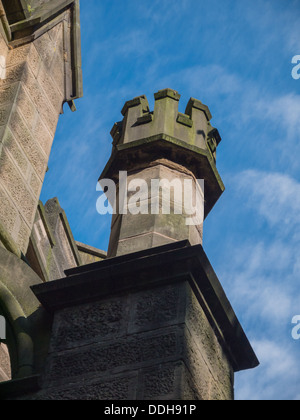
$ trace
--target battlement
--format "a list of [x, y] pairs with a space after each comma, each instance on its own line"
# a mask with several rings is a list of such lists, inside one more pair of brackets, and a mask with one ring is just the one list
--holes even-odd
[[144, 95], [126, 102], [121, 112], [124, 118], [123, 121], [116, 123], [111, 132], [114, 141], [113, 145], [128, 143], [158, 135], [163, 134], [170, 136], [202, 149], [209, 150], [216, 160], [216, 149], [221, 140], [219, 132], [210, 123], [212, 116], [209, 108], [197, 99], [191, 98], [188, 103], [184, 114], [178, 111], [178, 107], [180, 98], [180, 94], [174, 90], [170, 89], [159, 90], [154, 96], [155, 100], [154, 112], [150, 111], [148, 100]]

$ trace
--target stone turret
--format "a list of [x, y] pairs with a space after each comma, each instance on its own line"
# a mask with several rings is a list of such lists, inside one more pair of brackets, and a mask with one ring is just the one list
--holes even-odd
[[[123, 120], [115, 124], [111, 132], [113, 139], [113, 148], [112, 155], [100, 178], [100, 183], [104, 188], [107, 179], [112, 179], [118, 184], [117, 203], [112, 203], [116, 210], [112, 223], [112, 232], [108, 256], [121, 255], [161, 245], [187, 239], [192, 245], [201, 244], [203, 235], [203, 221], [224, 191], [224, 186], [216, 168], [216, 149], [221, 140], [219, 133], [210, 123], [212, 116], [208, 107], [192, 97], [188, 103], [184, 115], [178, 111], [180, 96], [175, 90], [165, 89], [156, 93], [154, 111], [150, 112], [149, 105], [146, 96], [141, 96], [126, 102], [122, 110]], [[134, 185], [140, 188], [138, 199], [140, 203], [140, 211], [131, 212], [130, 203], [137, 201], [132, 196], [135, 190]], [[124, 186], [127, 191], [129, 185], [131, 190], [125, 193], [125, 211], [119, 204], [124, 201]], [[171, 202], [169, 207], [165, 208], [164, 203], [166, 196]], [[126, 173], [126, 179], [119, 180], [119, 173]], [[141, 179], [147, 186], [141, 192]]]
[[[114, 139], [112, 156], [101, 177], [103, 184], [111, 185], [113, 180], [119, 183], [117, 196], [129, 199], [124, 206], [119, 206], [113, 219], [109, 259], [65, 271], [66, 278], [32, 286], [33, 293], [53, 320], [50, 346], [43, 370], [36, 376], [3, 386], [0, 390], [10, 397], [12, 387], [17, 385], [16, 398], [26, 399], [175, 400], [230, 400], [234, 398], [234, 372], [257, 367], [258, 361], [244, 332], [201, 245], [203, 221], [225, 189], [215, 167], [216, 146], [221, 141], [218, 132], [210, 126], [211, 115], [207, 107], [194, 99], [190, 100], [185, 114], [178, 113], [178, 93], [168, 89], [155, 94], [155, 110], [151, 113], [145, 96], [126, 103], [123, 109], [124, 120], [114, 126], [112, 133]], [[196, 203], [196, 212], [203, 217], [197, 224], [186, 224], [187, 219], [193, 219], [183, 206], [179, 195], [174, 194], [171, 212], [142, 212], [157, 203], [157, 197], [164, 199], [166, 182], [156, 197], [149, 193], [153, 178], [159, 181], [190, 180], [188, 192], [195, 195], [200, 187], [199, 199]], [[205, 197], [199, 183], [202, 178], [205, 184]], [[127, 188], [122, 192], [125, 170]]]

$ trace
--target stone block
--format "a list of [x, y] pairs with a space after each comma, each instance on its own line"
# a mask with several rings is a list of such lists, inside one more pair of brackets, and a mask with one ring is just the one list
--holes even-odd
[[137, 141], [141, 139], [148, 138], [162, 133], [175, 138], [207, 151], [207, 137], [209, 126], [209, 122], [212, 117], [208, 107], [198, 100], [191, 98], [186, 109], [185, 114], [178, 112], [178, 104], [181, 96], [175, 91], [171, 89], [165, 89], [155, 93], [155, 103], [154, 112], [150, 112], [147, 99], [144, 95], [127, 102], [122, 111], [124, 119], [120, 126], [120, 133], [117, 135], [117, 131], [113, 130], [113, 134], [115, 142], [124, 144]]
[[41, 117], [38, 115], [35, 126], [33, 129], [33, 134], [34, 136], [37, 140], [45, 154], [49, 157], [50, 153], [53, 141], [53, 136], [54, 135], [50, 134], [49, 130], [46, 126]]
[[55, 81], [56, 89], [64, 95], [65, 93], [65, 78], [66, 80], [65, 71], [65, 67], [64, 54], [59, 51], [56, 51], [51, 67], [51, 71], [50, 69], [51, 74], [55, 75]]
[[46, 67], [50, 70], [52, 61], [56, 50], [55, 42], [51, 39], [49, 33], [47, 32], [38, 38], [34, 41], [34, 45], [43, 62]]
[[11, 50], [10, 51], [8, 55], [7, 64], [7, 68], [21, 64], [25, 62], [26, 62], [30, 49], [30, 44], [27, 44], [20, 46]]
[[[158, 161], [148, 168], [141, 169], [137, 172], [129, 173], [127, 177], [127, 185], [129, 190], [126, 199], [125, 213], [118, 220], [118, 225], [114, 226], [118, 217], [113, 217], [111, 239], [109, 249], [109, 255], [123, 255], [127, 252], [132, 252], [172, 242], [188, 239], [193, 246], [202, 243], [204, 212], [204, 192], [194, 177], [189, 171], [178, 165]], [[121, 212], [118, 206], [120, 193], [118, 188], [117, 193], [117, 213]], [[189, 221], [193, 220], [194, 225]]]
[[20, 84], [18, 82], [7, 85], [6, 85], [0, 89], [0, 106], [5, 105], [3, 104], [13, 103], [15, 100], [16, 95]]
[[132, 294], [130, 301], [130, 321], [128, 331], [130, 333], [136, 333], [144, 331], [154, 330], [158, 328], [166, 327], [182, 323], [185, 317], [185, 302], [184, 295], [185, 289], [184, 285], [178, 284], [180, 285], [172, 285], [161, 287]]
[[112, 340], [109, 342], [99, 343], [88, 346], [80, 347], [74, 350], [60, 352], [49, 357], [47, 369], [47, 375], [45, 380], [48, 386], [61, 385], [66, 381], [72, 380], [74, 383], [82, 380], [82, 375], [86, 378], [99, 377], [109, 371], [112, 375], [128, 371], [132, 371], [144, 367], [170, 360], [178, 354], [180, 345], [177, 329], [171, 328], [147, 333], [143, 333], [126, 337], [121, 337], [116, 340]]
[[36, 106], [32, 101], [30, 97], [26, 91], [23, 82], [20, 87], [19, 93], [17, 98], [16, 99], [16, 104], [18, 108], [18, 110], [22, 115], [24, 119], [26, 122], [27, 127], [32, 131], [32, 130], [35, 125], [36, 120], [38, 116], [38, 110]]
[[87, 304], [79, 306], [75, 308], [68, 308], [56, 314], [55, 318], [53, 334], [50, 350], [52, 352], [72, 349], [95, 342], [101, 342], [126, 335], [129, 313], [129, 304], [127, 296], [123, 296], [101, 302]]
[[28, 170], [29, 172], [30, 163], [24, 151], [19, 145], [12, 133], [10, 129], [10, 128], [7, 127], [4, 134], [2, 139], [4, 148], [9, 152], [10, 156], [13, 160], [20, 171], [23, 175], [25, 180], [26, 178], [27, 180]]
[[35, 171], [32, 168], [29, 178], [29, 185], [34, 195], [35, 196], [39, 197], [42, 187], [42, 183], [40, 179], [37, 175]]
[[138, 391], [138, 399], [145, 400], [178, 400], [182, 398], [181, 391], [181, 386], [182, 370], [185, 369], [183, 362], [179, 361], [154, 366], [141, 370]]
[[55, 110], [52, 106], [44, 92], [41, 86], [36, 79], [29, 68], [27, 67], [24, 73], [24, 78], [23, 80], [26, 86], [26, 90], [27, 90], [29, 94], [31, 99], [34, 103], [38, 109], [43, 121], [47, 126], [51, 134], [54, 135], [56, 128], [59, 114]]
[[[97, 302], [64, 309], [55, 313], [53, 335], [45, 380], [45, 387], [51, 387], [44, 395], [51, 394], [51, 388], [61, 387], [63, 391], [56, 394], [63, 399], [68, 395], [70, 399], [74, 398], [80, 382], [90, 382], [97, 378], [99, 383], [105, 384], [105, 378], [109, 373], [112, 383], [116, 376], [128, 373], [133, 376], [137, 373], [138, 383], [136, 399], [165, 399], [169, 400], [176, 399], [231, 400], [233, 396], [233, 371], [200, 304], [188, 283], [184, 282], [149, 289], [127, 294]], [[86, 399], [98, 392], [98, 385], [82, 388], [82, 398]], [[64, 391], [64, 384], [72, 381], [74, 390]], [[96, 399], [105, 397], [99, 394]], [[114, 398], [120, 398], [117, 393]]]
[[37, 78], [39, 73], [40, 68], [42, 63], [42, 59], [40, 55], [38, 53], [36, 49], [34, 44], [31, 44], [28, 56], [28, 64], [35, 78]]
[[107, 259], [107, 253], [94, 247], [84, 244], [80, 242], [76, 241], [76, 243], [82, 263], [82, 265], [86, 265], [101, 261]]
[[35, 212], [35, 202], [28, 188], [26, 183], [7, 154], [4, 150], [0, 158], [0, 181], [1, 183], [9, 193], [10, 196], [13, 200], [20, 212], [22, 216], [27, 222], [29, 226], [32, 224], [34, 218]]
[[53, 107], [58, 115], [61, 111], [64, 98], [63, 93], [59, 90], [57, 85], [53, 80], [51, 75], [49, 71], [43, 63], [40, 68], [39, 74], [37, 80], [39, 84], [46, 94], [49, 101]]
[[56, 387], [41, 392], [36, 395], [27, 397], [26, 400], [77, 400], [109, 401], [128, 400], [135, 400], [136, 398], [138, 382], [137, 377], [138, 373], [136, 372], [121, 374], [122, 375], [108, 375], [104, 378], [85, 381], [80, 384], [73, 384], [68, 386]]
[[20, 226], [17, 238], [17, 242], [24, 255], [25, 255], [26, 251], [27, 251], [31, 230], [26, 222], [22, 219], [20, 219]]
[[5, 344], [1, 343], [0, 344], [0, 382], [2, 382], [7, 381], [11, 379], [11, 374], [10, 359], [7, 346]]
[[5, 77], [6, 65], [8, 53], [9, 52], [8, 47], [6, 41], [3, 36], [2, 32], [0, 30], [0, 55], [2, 56], [2, 60], [3, 60], [1, 64], [2, 69], [1, 78], [4, 77]]
[[161, 235], [154, 232], [151, 233], [148, 233], [118, 241], [116, 246], [112, 243], [108, 253], [109, 257], [126, 255], [127, 254], [131, 254], [135, 252], [141, 251], [163, 245], [165, 245], [176, 241], [169, 238]]
[[24, 120], [19, 113], [17, 109], [12, 115], [10, 121], [9, 126], [15, 138], [20, 145], [23, 149], [28, 159], [35, 170], [40, 179], [43, 181], [47, 166], [47, 158], [36, 140], [31, 133]]
[[5, 79], [0, 80], [0, 88], [10, 85], [22, 80], [23, 74], [24, 76], [24, 71], [26, 68], [26, 62], [22, 62], [18, 64], [13, 66], [7, 67], [6, 71], [6, 75]]
[[[64, 271], [81, 265], [81, 261], [77, 246], [75, 242], [65, 214], [63, 210], [60, 206], [57, 199], [52, 199], [47, 202], [45, 206], [40, 201], [36, 212], [31, 236], [30, 237], [30, 245], [26, 257], [35, 272], [45, 281], [52, 281], [65, 276]], [[32, 188], [40, 186], [39, 179], [34, 176], [31, 180], [34, 184]]]
[[0, 209], [0, 219], [2, 224], [6, 227], [7, 231], [11, 234], [13, 234], [16, 223], [17, 222], [19, 221], [20, 217], [17, 210], [16, 206], [3, 187], [0, 181], [0, 200], [1, 204]]
[[11, 104], [7, 103], [9, 104], [3, 105], [0, 108], [0, 126], [5, 126], [7, 123], [10, 116], [11, 108]]

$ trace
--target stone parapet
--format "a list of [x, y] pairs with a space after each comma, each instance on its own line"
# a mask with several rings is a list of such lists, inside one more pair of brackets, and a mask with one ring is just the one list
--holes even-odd
[[17, 398], [46, 400], [51, 399], [145, 400], [149, 399], [180, 400], [231, 400], [234, 396], [234, 372], [255, 367], [258, 361], [247, 339], [201, 246], [191, 247], [186, 241], [162, 247], [112, 259], [67, 271], [67, 279], [33, 286], [33, 290], [42, 304], [54, 317], [51, 342], [44, 373], [39, 380], [40, 391], [20, 394]]
[[[179, 112], [178, 107], [180, 96], [177, 92], [171, 89], [165, 89], [158, 92], [154, 95], [155, 99], [154, 111], [150, 112], [148, 101], [145, 96], [138, 97], [126, 102], [122, 110], [123, 121], [115, 124], [111, 132], [115, 145], [128, 143], [162, 134], [169, 136], [193, 146], [209, 151], [212, 157], [215, 159], [216, 146], [220, 143], [221, 138], [217, 130], [212, 127], [210, 123], [212, 116], [208, 107], [198, 100], [191, 98], [186, 108], [185, 115]], [[213, 151], [208, 139], [215, 139], [215, 148]]]

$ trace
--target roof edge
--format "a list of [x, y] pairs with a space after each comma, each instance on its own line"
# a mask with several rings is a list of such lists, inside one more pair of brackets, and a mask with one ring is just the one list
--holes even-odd
[[0, 15], [1, 19], [6, 21], [1, 24], [8, 23], [4, 28], [9, 45], [14, 48], [24, 45], [40, 37], [57, 23], [61, 14], [68, 9], [72, 7], [72, 33], [71, 38], [72, 60], [71, 64], [72, 72], [72, 92], [65, 99], [72, 109], [76, 109], [73, 105], [73, 101], [83, 96], [82, 66], [81, 47], [80, 5], [79, 0], [52, 0], [35, 8], [29, 6], [35, 1], [23, 0], [0, 0], [0, 12], [2, 4], [3, 16]]

